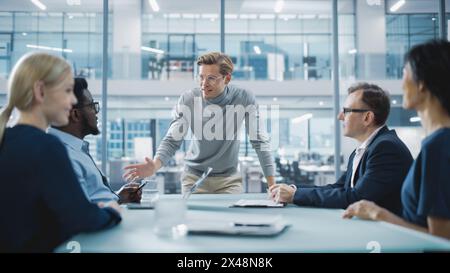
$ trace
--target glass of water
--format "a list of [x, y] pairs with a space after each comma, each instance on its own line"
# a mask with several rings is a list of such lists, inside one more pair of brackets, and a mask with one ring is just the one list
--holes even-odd
[[181, 198], [163, 198], [158, 200], [155, 204], [155, 226], [154, 231], [157, 236], [162, 237], [168, 238], [175, 239], [183, 237], [187, 234], [186, 217], [187, 208], [186, 201]]
[[142, 183], [148, 182], [147, 183], [142, 190], [142, 194], [141, 203], [152, 203], [152, 204], [156, 203], [159, 198], [159, 191], [157, 187], [157, 181], [154, 179], [146, 179], [141, 182]]

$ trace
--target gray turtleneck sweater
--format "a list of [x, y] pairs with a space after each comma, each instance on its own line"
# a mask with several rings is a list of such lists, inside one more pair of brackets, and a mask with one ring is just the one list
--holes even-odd
[[[258, 156], [265, 177], [275, 175], [274, 163], [271, 153], [269, 139], [266, 132], [259, 125], [259, 113], [254, 95], [250, 91], [227, 84], [222, 94], [215, 98], [207, 100], [202, 97], [202, 93], [199, 87], [181, 94], [174, 112], [174, 117], [166, 134], [157, 150], [156, 155], [161, 161], [164, 166], [180, 147], [184, 138], [192, 141], [185, 157], [186, 171], [199, 176], [209, 167], [214, 168], [210, 176], [229, 176], [234, 174], [237, 170], [240, 141], [241, 135], [240, 131], [245, 120], [245, 127], [250, 141]], [[248, 109], [244, 114], [243, 109]]]

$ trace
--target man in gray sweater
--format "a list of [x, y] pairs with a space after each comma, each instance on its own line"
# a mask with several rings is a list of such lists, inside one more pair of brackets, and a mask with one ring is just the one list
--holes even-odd
[[261, 127], [258, 108], [254, 95], [247, 90], [229, 85], [233, 68], [232, 60], [226, 55], [218, 52], [212, 52], [199, 57], [197, 61], [199, 68], [198, 80], [201, 88], [195, 88], [182, 94], [179, 99], [175, 111], [175, 115], [166, 134], [156, 152], [155, 159], [145, 158], [146, 162], [127, 166], [124, 176], [125, 180], [133, 180], [153, 175], [158, 169], [165, 165], [180, 147], [184, 138], [188, 136], [188, 130], [191, 134], [191, 145], [185, 157], [185, 170], [182, 175], [182, 193], [189, 191], [195, 182], [208, 167], [212, 167], [213, 171], [202, 185], [196, 189], [196, 193], [242, 193], [242, 179], [237, 170], [240, 139], [240, 130], [245, 119], [246, 132], [249, 136], [250, 141], [257, 154], [269, 187], [275, 183], [274, 176], [275, 172], [273, 159], [271, 153], [269, 138]]

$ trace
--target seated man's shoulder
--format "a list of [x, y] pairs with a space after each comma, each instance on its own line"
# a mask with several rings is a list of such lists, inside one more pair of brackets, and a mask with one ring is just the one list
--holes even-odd
[[376, 139], [379, 139], [381, 141], [385, 141], [396, 142], [394, 141], [400, 140], [395, 130], [388, 130], [386, 131], [381, 133]]
[[[86, 166], [86, 164], [95, 164], [91, 161], [83, 161], [77, 158], [69, 158], [72, 160], [70, 160], [74, 171], [76, 175], [77, 175], [79, 179], [82, 178], [84, 178], [88, 176], [88, 170]], [[82, 182], [81, 179], [80, 182]], [[95, 167], [94, 165], [93, 167]]]
[[373, 149], [379, 149], [383, 151], [389, 151], [408, 152], [409, 154], [409, 150], [405, 144], [397, 135], [394, 130], [390, 130], [381, 134], [375, 139], [371, 145]]

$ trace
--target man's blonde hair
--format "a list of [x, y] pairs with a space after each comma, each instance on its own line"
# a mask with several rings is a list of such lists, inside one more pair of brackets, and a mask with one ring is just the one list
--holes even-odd
[[0, 145], [2, 141], [6, 125], [10, 118], [12, 112], [14, 108], [24, 111], [30, 108], [33, 101], [33, 90], [34, 84], [38, 81], [42, 81], [46, 86], [51, 87], [58, 83], [61, 77], [66, 74], [72, 72], [70, 65], [63, 59], [59, 57], [45, 53], [36, 52], [26, 54], [20, 58], [12, 70], [8, 84], [8, 98], [6, 106], [0, 111]]
[[200, 56], [197, 60], [197, 65], [201, 66], [202, 65], [218, 65], [219, 67], [220, 74], [224, 76], [229, 75], [231, 75], [233, 71], [233, 64], [231, 58], [227, 55], [223, 53], [219, 52], [211, 52]]

